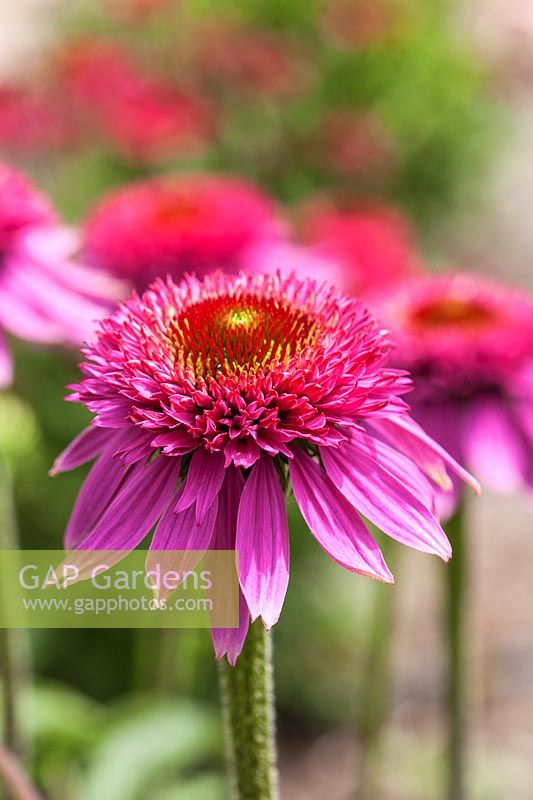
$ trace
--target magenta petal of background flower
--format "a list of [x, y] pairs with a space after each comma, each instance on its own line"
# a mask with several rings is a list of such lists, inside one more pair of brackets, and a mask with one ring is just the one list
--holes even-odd
[[203, 449], [199, 449], [194, 454], [191, 461], [185, 484], [185, 488], [176, 505], [175, 511], [179, 512], [184, 510], [196, 502], [196, 516], [198, 523], [202, 520], [218, 494], [223, 482], [225, 473], [223, 456], [220, 452], [210, 453]]
[[309, 528], [321, 546], [330, 557], [346, 569], [386, 582], [393, 583], [394, 579], [387, 566], [377, 544], [360, 518], [357, 512], [336, 488], [321, 467], [311, 458], [297, 448], [294, 448], [294, 457], [291, 463], [291, 478], [295, 499]]
[[[379, 449], [367, 441], [370, 437], [360, 434], [359, 440], [354, 439], [338, 448], [321, 448], [321, 453], [327, 473], [335, 485], [351, 504], [386, 534], [406, 545], [422, 551], [436, 554], [447, 561], [451, 555], [451, 547], [444, 532], [434, 516], [381, 462]], [[390, 461], [386, 459], [385, 464], [390, 466]]]
[[239, 580], [253, 620], [261, 616], [267, 628], [275, 624], [279, 618], [289, 580], [289, 548], [288, 527], [284, 495], [273, 460], [270, 456], [262, 456], [253, 468], [243, 490], [239, 507], [237, 526], [236, 545], [239, 561]]
[[[240, 470], [231, 467], [226, 470], [225, 480], [219, 495], [219, 502], [218, 513], [211, 544], [211, 548], [215, 550], [233, 550], [235, 546], [238, 510], [244, 484], [244, 480]], [[250, 612], [242, 591], [239, 586], [239, 626], [235, 628], [213, 628], [211, 632], [216, 659], [219, 659], [226, 655], [230, 664], [234, 665], [242, 649], [249, 627]]]
[[50, 475], [55, 475], [62, 472], [72, 470], [85, 463], [91, 460], [100, 454], [109, 441], [109, 430], [91, 425], [82, 431], [65, 449], [55, 460], [53, 465], [50, 471]]
[[71, 344], [79, 345], [95, 333], [95, 322], [107, 314], [116, 300], [124, 296], [126, 286], [113, 280], [107, 280], [103, 272], [96, 272], [75, 261], [77, 254], [77, 236], [60, 222], [44, 196], [37, 192], [25, 177], [12, 168], [0, 163], [0, 241], [1, 259], [0, 284], [0, 327], [25, 340], [45, 344]]
[[524, 436], [504, 402], [494, 398], [480, 398], [472, 401], [463, 413], [461, 429], [463, 450], [466, 462], [486, 485], [497, 491], [504, 492], [511, 492], [520, 488], [527, 472], [528, 456]]
[[104, 513], [91, 534], [83, 541], [81, 550], [133, 550], [149, 532], [165, 508], [175, 490], [180, 464], [178, 459], [161, 456], [148, 465], [136, 465], [132, 467], [128, 480]]

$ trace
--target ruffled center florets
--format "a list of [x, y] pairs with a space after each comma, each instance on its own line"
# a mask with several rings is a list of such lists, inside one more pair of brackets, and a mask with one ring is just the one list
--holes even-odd
[[499, 317], [495, 310], [477, 300], [450, 296], [444, 298], [423, 303], [413, 309], [410, 316], [410, 322], [415, 328], [436, 329], [444, 329], [457, 328], [465, 330], [478, 330], [498, 323]]
[[237, 297], [223, 296], [211, 297], [191, 305], [182, 310], [171, 323], [169, 333], [176, 352], [176, 363], [182, 369], [189, 368], [200, 377], [214, 376], [219, 373], [227, 376], [255, 372], [259, 369], [267, 369], [272, 363], [287, 364], [291, 357], [300, 354], [308, 347], [316, 343], [323, 328], [314, 316], [300, 310], [281, 300], [270, 298], [261, 298], [249, 293]]

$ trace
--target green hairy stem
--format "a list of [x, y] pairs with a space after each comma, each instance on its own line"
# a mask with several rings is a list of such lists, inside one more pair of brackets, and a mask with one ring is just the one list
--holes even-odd
[[271, 655], [271, 637], [258, 620], [250, 627], [244, 647], [234, 668], [225, 662], [220, 662], [220, 677], [232, 795], [233, 800], [276, 800], [278, 796], [278, 785], [274, 736], [273, 686]]

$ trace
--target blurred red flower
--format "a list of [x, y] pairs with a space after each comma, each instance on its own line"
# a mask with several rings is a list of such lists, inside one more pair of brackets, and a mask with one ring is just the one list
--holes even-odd
[[300, 234], [307, 243], [313, 245], [317, 252], [338, 262], [342, 269], [342, 289], [357, 294], [396, 283], [419, 271], [419, 260], [414, 235], [408, 220], [396, 208], [375, 203], [362, 204], [349, 207], [337, 207], [327, 201], [313, 201], [303, 207], [300, 216]]
[[63, 149], [79, 141], [80, 129], [61, 93], [55, 92], [50, 86], [34, 87], [12, 85], [0, 87], [0, 146], [5, 154], [33, 153], [54, 149]]
[[196, 96], [181, 90], [162, 78], [143, 72], [130, 58], [128, 53], [116, 45], [97, 40], [77, 44], [62, 56], [61, 62], [66, 82], [81, 110], [94, 120], [105, 137], [128, 159], [143, 162], [156, 162], [177, 155], [189, 154], [207, 142], [212, 132], [212, 118], [204, 102]]

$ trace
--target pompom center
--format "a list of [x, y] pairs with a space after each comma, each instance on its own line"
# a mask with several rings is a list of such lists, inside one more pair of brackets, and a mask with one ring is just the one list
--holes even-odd
[[420, 305], [411, 312], [411, 322], [418, 327], [434, 329], [450, 328], [473, 329], [485, 328], [495, 323], [497, 315], [494, 310], [475, 299], [447, 297], [439, 300], [427, 302]]
[[183, 369], [190, 368], [197, 376], [235, 375], [265, 370], [273, 363], [286, 363], [294, 356], [303, 352], [305, 348], [316, 343], [322, 331], [322, 326], [316, 317], [277, 299], [259, 297], [252, 294], [243, 294], [239, 296], [215, 296], [192, 304], [180, 312], [170, 325], [169, 335], [175, 349], [177, 365]]

